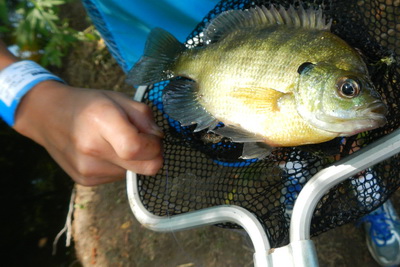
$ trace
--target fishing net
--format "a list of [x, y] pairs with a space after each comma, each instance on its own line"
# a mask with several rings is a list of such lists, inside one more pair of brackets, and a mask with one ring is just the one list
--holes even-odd
[[[321, 1], [253, 1], [227, 0], [219, 3], [204, 19], [187, 39], [187, 46], [202, 46], [200, 35], [204, 26], [219, 13], [231, 9], [245, 9], [259, 5], [280, 4], [286, 6], [322, 7], [327, 18], [333, 20], [332, 31], [353, 46], [361, 51], [369, 68], [372, 80], [389, 108], [388, 122], [385, 127], [346, 138], [338, 138], [324, 144], [275, 149], [270, 156], [262, 160], [240, 160], [242, 145], [203, 131], [198, 133], [193, 133], [193, 127], [182, 127], [163, 113], [162, 96], [163, 90], [168, 82], [163, 82], [150, 87], [145, 94], [143, 102], [152, 107], [157, 122], [165, 131], [164, 148], [165, 164], [156, 176], [139, 176], [139, 191], [144, 205], [151, 213], [161, 216], [171, 216], [218, 205], [231, 204], [241, 206], [254, 213], [262, 223], [269, 237], [272, 247], [287, 245], [289, 221], [294, 202], [298, 194], [307, 181], [321, 169], [354, 152], [398, 128], [400, 120], [400, 116], [398, 108], [400, 99], [399, 90], [400, 34], [400, 0], [359, 0], [355, 1], [343, 0]], [[354, 221], [381, 205], [399, 186], [400, 159], [396, 156], [365, 170], [331, 189], [319, 202], [313, 216], [311, 231], [312, 237], [332, 228]], [[223, 227], [236, 227], [238, 226], [224, 223]]]

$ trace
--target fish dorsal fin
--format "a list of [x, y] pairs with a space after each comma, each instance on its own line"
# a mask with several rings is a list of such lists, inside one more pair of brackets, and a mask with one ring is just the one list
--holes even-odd
[[331, 26], [331, 19], [327, 22], [322, 10], [311, 8], [305, 9], [301, 6], [297, 10], [291, 5], [287, 10], [281, 5], [278, 10], [272, 4], [269, 9], [264, 6], [252, 8], [245, 10], [230, 10], [222, 13], [214, 19], [205, 27], [203, 39], [204, 43], [207, 44], [218, 41], [228, 34], [241, 29], [252, 28], [262, 28], [273, 25], [286, 25], [290, 27], [295, 27], [320, 30], [329, 31]]

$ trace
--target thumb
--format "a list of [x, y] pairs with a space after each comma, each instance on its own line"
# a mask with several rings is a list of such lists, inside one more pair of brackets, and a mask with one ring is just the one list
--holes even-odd
[[[137, 128], [139, 132], [147, 134], [151, 134], [163, 138], [164, 136], [162, 130], [155, 122], [151, 108], [145, 104], [140, 102], [134, 101], [122, 95], [113, 95], [114, 100], [119, 102], [119, 104], [124, 110], [129, 119], [133, 125]], [[116, 98], [122, 97], [124, 99], [114, 99]]]

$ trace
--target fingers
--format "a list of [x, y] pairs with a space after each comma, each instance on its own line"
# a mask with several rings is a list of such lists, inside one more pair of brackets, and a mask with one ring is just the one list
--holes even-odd
[[[125, 177], [126, 170], [123, 168], [106, 161], [98, 160], [98, 158], [94, 158], [89, 156], [85, 156], [76, 152], [74, 149], [69, 149], [72, 151], [65, 151], [61, 152], [54, 149], [49, 149], [49, 153], [72, 179], [79, 184], [86, 186], [92, 186], [107, 183], [124, 179]], [[68, 155], [76, 155], [75, 157], [69, 158], [65, 157], [66, 153], [72, 153]]]
[[162, 131], [157, 125], [154, 121], [153, 114], [150, 108], [146, 105], [142, 103], [135, 102], [131, 102], [130, 105], [131, 108], [129, 108], [127, 113], [131, 122], [138, 128], [138, 130], [144, 133], [151, 134], [159, 137], [163, 139], [164, 135]]
[[[109, 159], [102, 160], [95, 156], [88, 155], [72, 147], [71, 147], [66, 150], [61, 152], [55, 149], [47, 149], [51, 155], [76, 183], [86, 186], [92, 186], [116, 181], [124, 179], [126, 175], [126, 170], [145, 175], [155, 175], [162, 166], [163, 162], [162, 156], [160, 155], [150, 160], [142, 161], [126, 161], [122, 160], [115, 156], [112, 161], [116, 162], [116, 164], [112, 163]], [[72, 155], [72, 157], [65, 157], [65, 155]], [[112, 149], [110, 149], [109, 154], [113, 153]]]
[[162, 155], [159, 155], [151, 160], [143, 161], [129, 161], [131, 162], [125, 161], [119, 161], [117, 160], [119, 166], [122, 166], [124, 169], [129, 170], [136, 173], [144, 175], [155, 175], [159, 171], [163, 164], [163, 159]]
[[114, 100], [118, 102], [123, 108], [132, 124], [135, 125], [140, 132], [155, 135], [161, 138], [164, 136], [162, 130], [157, 125], [154, 121], [153, 115], [152, 111], [150, 107], [142, 103], [134, 101], [123, 95], [117, 94], [110, 94], [109, 96]]
[[[153, 159], [161, 154], [161, 141], [159, 137], [152, 134], [143, 133], [138, 130], [135, 125], [133, 125], [126, 115], [121, 113], [116, 110], [111, 110], [102, 116], [103, 121], [99, 126], [101, 135], [112, 147], [119, 159], [126, 161], [138, 160], [140, 161]], [[110, 123], [111, 121], [114, 127], [109, 127]]]
[[139, 174], [148, 175], [155, 175], [162, 166], [163, 162], [163, 158], [160, 156], [148, 161], [135, 161], [129, 162], [118, 160], [119, 161], [118, 165], [112, 164], [106, 161], [99, 161], [98, 159], [88, 158], [82, 160], [80, 166], [76, 164], [74, 169], [68, 164], [64, 168], [71, 177], [78, 183], [85, 186], [90, 186], [107, 183], [124, 179], [126, 175], [126, 170], [129, 170]]
[[95, 155], [104, 159], [123, 169], [125, 174], [125, 170], [130, 170], [136, 173], [147, 175], [154, 175], [161, 168], [163, 163], [162, 152], [162, 146], [160, 136], [164, 135], [154, 122], [151, 110], [144, 104], [132, 101], [118, 94], [112, 94], [116, 103], [119, 108], [102, 106], [103, 112], [98, 120], [99, 135], [107, 146], [103, 144], [99, 151], [96, 145], [90, 147], [89, 142], [85, 141], [86, 145], [85, 149], [87, 156]]

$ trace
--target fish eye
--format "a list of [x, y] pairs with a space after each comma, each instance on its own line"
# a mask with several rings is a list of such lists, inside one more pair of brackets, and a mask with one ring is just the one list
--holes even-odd
[[361, 88], [359, 83], [356, 79], [347, 77], [343, 77], [339, 79], [336, 85], [338, 92], [339, 95], [346, 98], [353, 98], [359, 95]]

